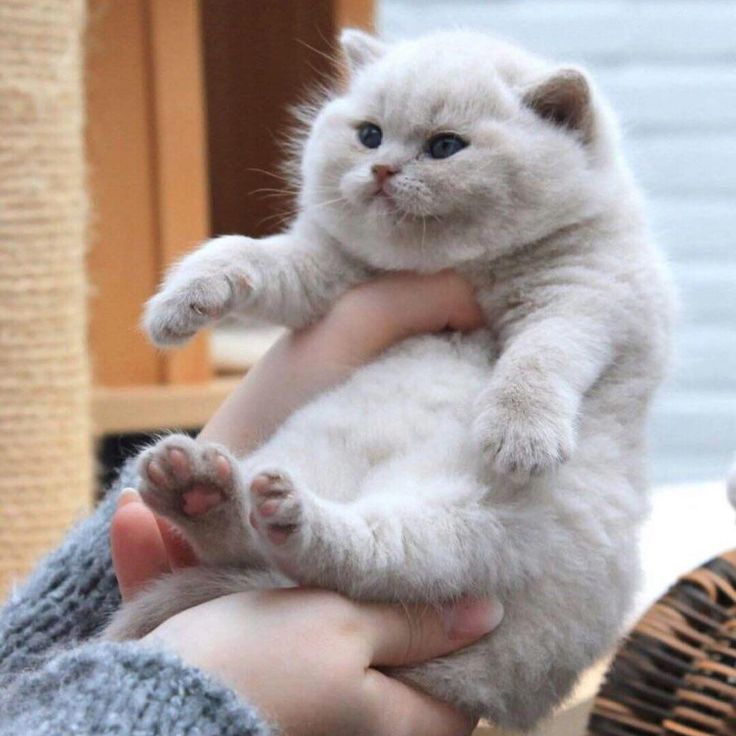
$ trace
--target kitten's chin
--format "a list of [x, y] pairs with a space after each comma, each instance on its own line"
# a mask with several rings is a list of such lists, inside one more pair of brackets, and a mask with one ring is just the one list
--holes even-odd
[[415, 220], [418, 216], [414, 213], [401, 205], [397, 200], [390, 195], [382, 194], [376, 196], [371, 204], [372, 210], [377, 217], [383, 218], [388, 227], [393, 228], [401, 227], [410, 221]]
[[382, 192], [371, 196], [365, 207], [376, 216], [383, 217], [388, 225], [398, 227], [411, 227], [426, 219], [437, 219], [429, 210], [412, 207], [401, 201], [396, 196], [389, 193]]

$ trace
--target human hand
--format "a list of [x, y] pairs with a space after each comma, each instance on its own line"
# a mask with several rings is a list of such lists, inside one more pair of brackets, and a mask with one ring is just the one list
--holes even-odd
[[[182, 612], [161, 625], [142, 641], [148, 646], [161, 647], [178, 655], [184, 661], [214, 676], [259, 708], [263, 715], [279, 725], [290, 736], [324, 736], [341, 733], [371, 736], [460, 736], [471, 733], [475, 722], [448, 706], [382, 673], [377, 667], [398, 666], [423, 661], [463, 648], [497, 626], [502, 616], [502, 607], [489, 601], [465, 602], [441, 611], [425, 608], [356, 603], [328, 591], [295, 588], [283, 590], [257, 591], [226, 596]], [[193, 555], [163, 522], [158, 521], [132, 490], [123, 493], [112, 524], [111, 536], [114, 563], [124, 600], [162, 572], [195, 562]]]
[[199, 438], [224, 445], [237, 455], [247, 453], [264, 440], [294, 411], [319, 393], [343, 381], [358, 367], [370, 361], [392, 345], [414, 335], [436, 332], [446, 329], [468, 331], [482, 327], [484, 319], [475, 299], [472, 287], [454, 271], [447, 270], [434, 274], [394, 273], [361, 285], [343, 294], [324, 318], [307, 329], [286, 335], [273, 346], [249, 372], [200, 433]]

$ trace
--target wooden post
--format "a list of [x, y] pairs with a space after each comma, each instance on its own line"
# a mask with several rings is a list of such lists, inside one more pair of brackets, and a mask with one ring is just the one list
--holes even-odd
[[[153, 94], [152, 98], [153, 128], [158, 199], [158, 246], [160, 271], [191, 250], [209, 235], [209, 195], [207, 183], [205, 112], [199, 6], [198, 0], [156, 0], [148, 3]], [[199, 335], [187, 348], [168, 352], [162, 356], [163, 383], [187, 383], [205, 380], [211, 377], [207, 340], [206, 335]]]
[[138, 328], [143, 302], [153, 294], [166, 266], [209, 234], [199, 16], [198, 0], [126, 0], [122, 2], [90, 0], [86, 85], [88, 116], [87, 141], [92, 207], [90, 269], [91, 291], [90, 340], [95, 384], [107, 386], [121, 386], [200, 381], [211, 377], [206, 336], [202, 334], [183, 350], [162, 353], [151, 346]]
[[335, 25], [337, 29], [348, 27], [360, 28], [367, 31], [374, 31], [375, 27], [375, 0], [335, 0]]
[[312, 83], [332, 73], [335, 35], [343, 24], [372, 27], [373, 0], [159, 0], [90, 0], [87, 60], [88, 152], [93, 213], [89, 262], [92, 286], [90, 335], [95, 382], [93, 409], [95, 433], [200, 426], [229, 390], [230, 383], [212, 379], [206, 337], [200, 335], [187, 349], [160, 353], [150, 345], [138, 327], [143, 303], [152, 295], [167, 265], [210, 234], [237, 233], [261, 236], [277, 229], [290, 204], [257, 194], [255, 190], [285, 186], [276, 176], [282, 152], [278, 142], [289, 121], [288, 106], [299, 101]]

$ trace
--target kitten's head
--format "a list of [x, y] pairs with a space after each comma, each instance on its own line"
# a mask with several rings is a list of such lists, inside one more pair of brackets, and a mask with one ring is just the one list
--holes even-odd
[[388, 46], [368, 35], [351, 29], [340, 37], [351, 75], [346, 91], [326, 104], [315, 118], [303, 153], [301, 206], [307, 217], [313, 218], [357, 256], [378, 267], [432, 270], [476, 259], [494, 257], [574, 223], [592, 209], [603, 174], [613, 171], [613, 149], [604, 115], [596, 103], [586, 76], [580, 70], [555, 68], [515, 48], [474, 32], [447, 32]]

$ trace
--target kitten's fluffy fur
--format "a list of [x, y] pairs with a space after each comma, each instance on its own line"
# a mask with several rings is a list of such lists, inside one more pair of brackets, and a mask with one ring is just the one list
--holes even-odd
[[[636, 537], [646, 504], [644, 427], [651, 396], [662, 375], [669, 344], [670, 298], [666, 273], [645, 229], [639, 197], [621, 160], [611, 115], [583, 71], [556, 68], [509, 45], [469, 32], [443, 33], [388, 46], [362, 33], [347, 30], [341, 39], [352, 71], [349, 88], [319, 109], [303, 149], [299, 216], [286, 233], [259, 241], [239, 236], [216, 238], [178, 264], [148, 306], [145, 326], [157, 344], [177, 344], [224, 312], [246, 312], [297, 328], [318, 319], [344, 290], [383, 271], [456, 269], [474, 284], [489, 327], [469, 336], [426, 336], [408, 340], [298, 411], [255, 453], [237, 461], [225, 450], [177, 436], [164, 439], [141, 458], [144, 498], [174, 520], [209, 565], [283, 572], [220, 574], [215, 583], [208, 570], [173, 576], [119, 614], [109, 635], [137, 636], [180, 608], [218, 593], [290, 580], [331, 588], [357, 598], [438, 603], [466, 594], [498, 596], [506, 608], [505, 620], [491, 636], [464, 651], [396, 674], [431, 693], [509, 728], [528, 729], [568, 693], [579, 672], [607, 650], [617, 637], [637, 579]], [[426, 140], [444, 130], [460, 134], [470, 145], [449, 158], [435, 160], [426, 153]], [[219, 490], [224, 500], [202, 516], [187, 516], [181, 504], [204, 483]], [[383, 129], [382, 145], [372, 150], [359, 143], [356, 127], [367, 120]], [[388, 196], [376, 195], [375, 163], [399, 169], [384, 186]]]

